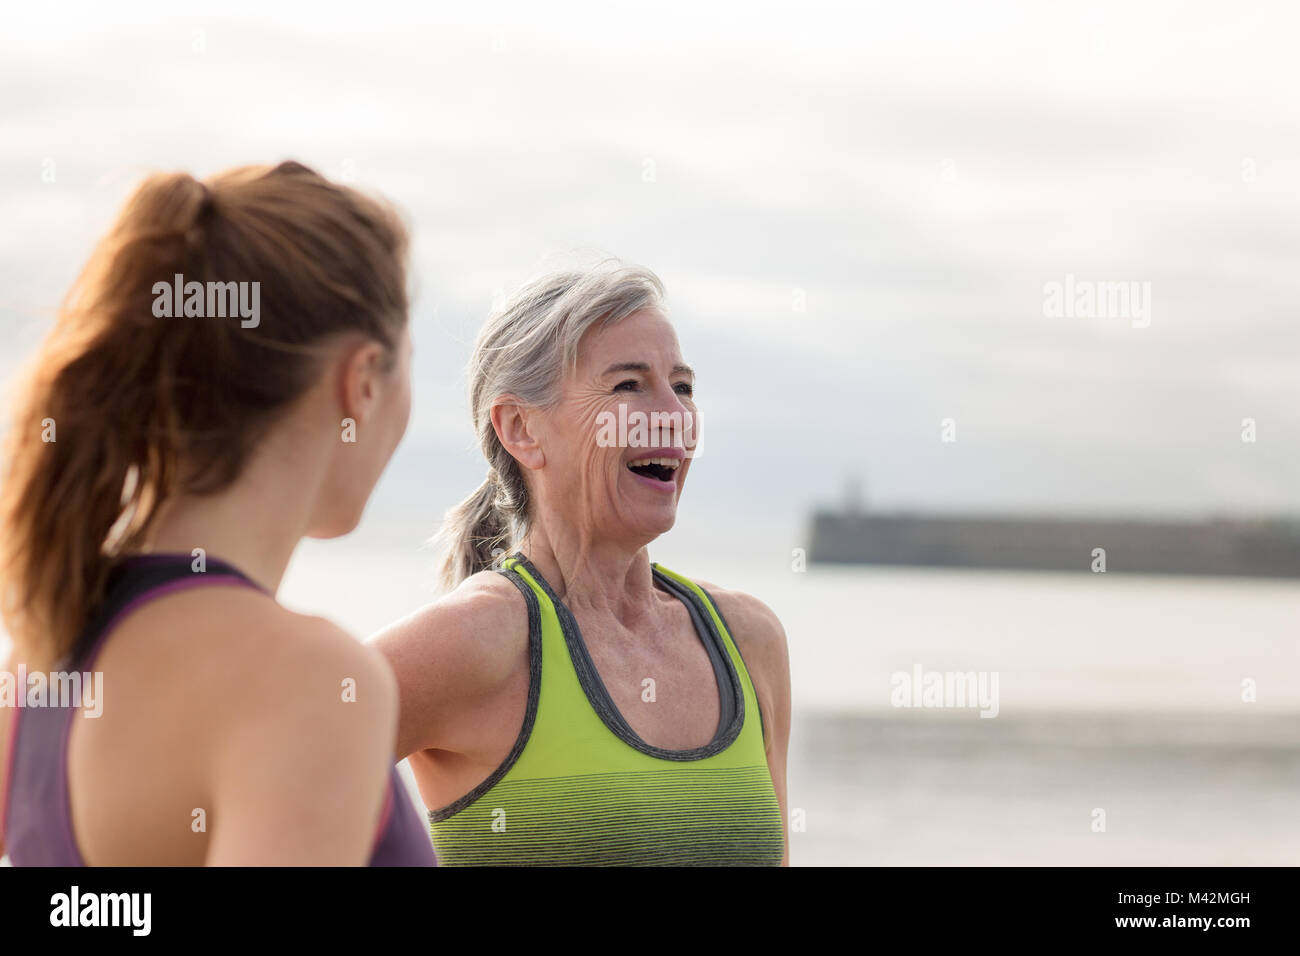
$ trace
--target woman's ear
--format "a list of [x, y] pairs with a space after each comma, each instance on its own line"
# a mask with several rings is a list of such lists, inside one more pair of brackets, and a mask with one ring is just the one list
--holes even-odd
[[539, 410], [520, 402], [515, 396], [505, 395], [492, 404], [490, 415], [493, 427], [501, 444], [523, 467], [535, 470], [545, 466], [545, 456], [539, 439], [540, 425]]
[[387, 357], [386, 351], [382, 345], [373, 341], [368, 341], [356, 345], [344, 352], [340, 370], [339, 397], [344, 416], [355, 420], [359, 425], [367, 422], [372, 416], [380, 400]]

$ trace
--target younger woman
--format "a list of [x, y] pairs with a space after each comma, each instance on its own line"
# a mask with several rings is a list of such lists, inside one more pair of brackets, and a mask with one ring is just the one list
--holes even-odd
[[273, 168], [242, 168], [200, 182], [186, 174], [154, 175], [133, 196], [77, 283], [16, 404], [0, 501], [0, 570], [5, 623], [15, 643], [8, 671], [23, 707], [0, 705], [0, 846], [16, 865], [432, 865], [431, 844], [392, 766], [397, 709], [394, 680], [383, 659], [325, 620], [289, 612], [274, 597], [300, 538], [341, 536], [356, 527], [372, 489], [404, 432], [410, 407], [404, 227], [390, 208], [289, 161]]

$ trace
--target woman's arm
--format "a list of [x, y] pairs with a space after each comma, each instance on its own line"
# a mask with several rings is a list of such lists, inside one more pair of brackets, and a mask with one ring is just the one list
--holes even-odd
[[[473, 749], [485, 733], [484, 710], [492, 711], [499, 692], [527, 665], [528, 643], [527, 605], [516, 587], [496, 572], [479, 572], [446, 596], [373, 636], [371, 645], [387, 659], [396, 677], [400, 709], [395, 756], [400, 759], [423, 750], [448, 750], [460, 752]], [[516, 721], [508, 728], [510, 741], [519, 732]]]
[[789, 866], [789, 813], [787, 787], [787, 764], [791, 717], [791, 693], [787, 638], [779, 619], [763, 602], [747, 594], [701, 583], [715, 600], [744, 661], [757, 695], [765, 729], [765, 752], [781, 812], [784, 848], [782, 866]]

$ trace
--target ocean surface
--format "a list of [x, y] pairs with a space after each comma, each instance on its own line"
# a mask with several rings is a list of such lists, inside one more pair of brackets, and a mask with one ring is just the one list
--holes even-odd
[[[796, 819], [790, 843], [794, 865], [1296, 865], [1300, 858], [1300, 582], [898, 568], [811, 567], [797, 572], [785, 557], [710, 558], [665, 544], [654, 556], [666, 566], [704, 581], [753, 593], [767, 602], [784, 622], [790, 649], [794, 711], [789, 762], [789, 805]], [[436, 598], [433, 555], [416, 548], [305, 541], [290, 566], [280, 597], [290, 607], [326, 615], [363, 638]], [[997, 715], [982, 719], [976, 706], [901, 707], [891, 704], [892, 677], [917, 671], [997, 674]]]

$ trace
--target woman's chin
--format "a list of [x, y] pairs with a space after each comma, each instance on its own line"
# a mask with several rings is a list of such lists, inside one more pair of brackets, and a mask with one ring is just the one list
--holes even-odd
[[676, 520], [676, 503], [674, 499], [655, 507], [638, 507], [635, 512], [624, 515], [622, 523], [629, 536], [649, 540], [666, 533], [672, 529]]

